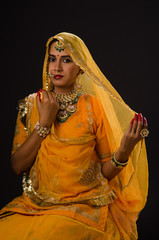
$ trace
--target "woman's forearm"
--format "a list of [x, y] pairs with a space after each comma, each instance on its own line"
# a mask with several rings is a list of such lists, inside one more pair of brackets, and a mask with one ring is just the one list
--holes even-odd
[[30, 168], [33, 164], [35, 160], [36, 156], [41, 144], [43, 137], [40, 137], [38, 134], [36, 129], [35, 129], [26, 141], [18, 148], [14, 154], [12, 154], [11, 159], [12, 167], [16, 174], [21, 174], [29, 170]]
[[[141, 130], [147, 130], [147, 121], [145, 117], [143, 117], [141, 113], [137, 114], [136, 114], [130, 123], [128, 128], [121, 140], [121, 143], [119, 148], [115, 155], [116, 159], [119, 163], [123, 163], [127, 161], [136, 144], [144, 138], [145, 137], [141, 135]], [[112, 164], [112, 160], [108, 160], [110, 161], [103, 163], [102, 168], [103, 175], [109, 180], [110, 180], [118, 174], [121, 170], [121, 169], [117, 167]]]
[[[108, 178], [106, 179], [110, 180], [116, 176], [122, 169], [123, 168], [119, 168], [114, 165], [112, 159], [108, 161], [103, 163], [102, 166], [102, 172], [105, 178]], [[129, 154], [125, 153], [119, 148], [115, 155], [116, 160], [120, 163], [124, 163], [127, 162], [128, 158], [129, 158]]]
[[[41, 144], [44, 138], [40, 136], [39, 136], [38, 132], [35, 128], [34, 130], [27, 140], [26, 140], [22, 146], [18, 148], [16, 152], [11, 156], [11, 160], [13, 169], [17, 174], [20, 174], [25, 172], [28, 171], [33, 164]], [[59, 108], [59, 105], [52, 93], [42, 90], [44, 91], [41, 90], [43, 98], [43, 100], [41, 100], [39, 91], [36, 98], [37, 102], [37, 106], [39, 114], [39, 124], [45, 128], [49, 129], [53, 121], [55, 120], [57, 112]]]

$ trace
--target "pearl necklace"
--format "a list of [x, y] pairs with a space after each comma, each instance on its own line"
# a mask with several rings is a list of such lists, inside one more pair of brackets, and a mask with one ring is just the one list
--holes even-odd
[[82, 93], [83, 92], [77, 93], [75, 89], [74, 90], [68, 93], [59, 93], [54, 90], [53, 91], [54, 94], [59, 103], [59, 111], [57, 113], [56, 117], [58, 121], [62, 123], [66, 121], [75, 111], [76, 113], [77, 108], [76, 104], [78, 101], [79, 97]]

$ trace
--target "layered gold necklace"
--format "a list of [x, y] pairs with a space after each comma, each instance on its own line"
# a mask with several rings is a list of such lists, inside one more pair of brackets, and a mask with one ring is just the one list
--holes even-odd
[[54, 94], [59, 103], [59, 110], [56, 116], [57, 120], [62, 123], [66, 121], [72, 114], [76, 112], [77, 108], [77, 104], [79, 97], [82, 93], [83, 92], [78, 93], [74, 88], [74, 90], [68, 93], [59, 93], [54, 90], [53, 91]]

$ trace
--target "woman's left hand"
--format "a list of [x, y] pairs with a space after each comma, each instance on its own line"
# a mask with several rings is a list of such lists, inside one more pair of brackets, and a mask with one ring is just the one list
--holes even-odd
[[141, 134], [142, 129], [147, 129], [147, 121], [145, 117], [144, 118], [140, 112], [139, 114], [135, 114], [135, 116], [130, 123], [130, 124], [121, 141], [120, 147], [116, 153], [116, 158], [119, 162], [123, 162], [127, 161], [128, 158], [135, 146], [139, 141], [143, 139], [143, 135], [142, 137]]

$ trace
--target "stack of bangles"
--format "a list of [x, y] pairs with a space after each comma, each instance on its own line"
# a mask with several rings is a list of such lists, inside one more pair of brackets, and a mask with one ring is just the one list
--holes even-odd
[[50, 129], [49, 129], [45, 127], [40, 127], [39, 122], [37, 122], [35, 126], [35, 128], [38, 132], [38, 134], [39, 136], [44, 138], [50, 133]]
[[121, 169], [125, 167], [127, 165], [128, 161], [128, 160], [125, 162], [120, 162], [116, 160], [115, 155], [116, 152], [114, 152], [112, 156], [112, 160], [111, 158], [113, 164], [116, 168]]

